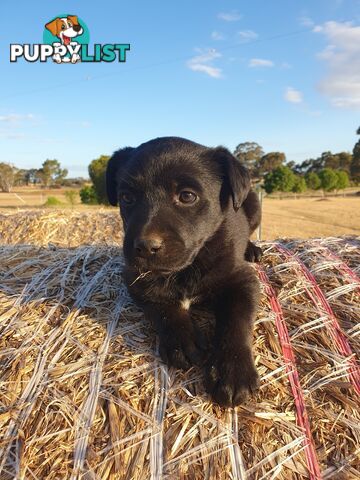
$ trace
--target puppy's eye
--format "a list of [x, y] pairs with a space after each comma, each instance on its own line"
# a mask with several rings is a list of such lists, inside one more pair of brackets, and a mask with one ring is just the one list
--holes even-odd
[[70, 22], [68, 22], [69, 26], [70, 29], [72, 27], [72, 23]]
[[197, 199], [198, 198], [197, 195], [190, 191], [188, 191], [184, 190], [179, 193], [178, 198], [181, 203], [188, 204], [193, 204]]
[[66, 25], [62, 24], [61, 29], [64, 30], [65, 30], [65, 26]]
[[120, 195], [120, 202], [127, 206], [131, 205], [135, 203], [136, 199], [135, 195], [130, 192], [121, 192]]

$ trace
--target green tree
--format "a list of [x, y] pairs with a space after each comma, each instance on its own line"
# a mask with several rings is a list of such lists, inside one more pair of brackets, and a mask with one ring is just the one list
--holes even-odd
[[280, 192], [290, 192], [295, 184], [296, 178], [294, 174], [290, 168], [285, 166], [279, 166], [264, 176], [264, 188], [267, 193]]
[[336, 172], [332, 169], [328, 168], [325, 168], [319, 172], [319, 176], [321, 184], [321, 187], [324, 193], [332, 191], [336, 189], [338, 180]]
[[255, 142], [245, 142], [239, 144], [236, 148], [234, 152], [234, 156], [242, 163], [247, 167], [251, 175], [255, 175], [257, 166], [259, 161], [264, 154], [262, 147]]
[[312, 190], [318, 190], [321, 186], [321, 182], [319, 177], [317, 173], [313, 172], [309, 172], [305, 174], [305, 179], [307, 187]]
[[321, 156], [321, 164], [323, 168], [331, 168], [335, 170], [342, 170], [350, 172], [350, 167], [352, 159], [351, 153], [347, 152], [341, 152], [334, 154], [330, 152], [324, 152]]
[[37, 169], [32, 168], [32, 169], [25, 170], [24, 179], [26, 185], [40, 183], [41, 181], [39, 170]]
[[7, 163], [0, 163], [0, 190], [4, 192], [9, 193], [11, 190], [15, 182], [16, 178], [16, 168], [11, 165]]
[[300, 176], [295, 176], [295, 182], [292, 188], [292, 192], [297, 193], [302, 193], [306, 191], [307, 189], [305, 178]]
[[350, 175], [350, 168], [352, 161], [352, 154], [348, 152], [339, 152], [339, 153], [335, 155], [338, 157], [338, 164], [337, 168], [344, 171]]
[[338, 167], [339, 161], [337, 155], [333, 155], [331, 151], [327, 151], [322, 153], [320, 159], [319, 158], [320, 162], [322, 168], [326, 168], [337, 169]]
[[290, 161], [285, 164], [285, 165], [293, 171], [295, 171], [297, 167], [296, 163], [294, 162], [296, 161]]
[[326, 151], [321, 154], [321, 156], [315, 159], [310, 159], [303, 161], [300, 165], [296, 165], [294, 169], [297, 173], [301, 174], [305, 174], [309, 172], [313, 172], [318, 173], [325, 168], [331, 168], [337, 170], [344, 170], [350, 173], [350, 167], [352, 160], [352, 154], [348, 152], [341, 152], [334, 154], [330, 151]]
[[14, 184], [17, 185], [27, 185], [26, 174], [27, 170], [23, 169], [17, 169], [15, 175], [15, 179]]
[[89, 175], [93, 184], [96, 195], [98, 202], [104, 204], [108, 204], [108, 201], [106, 191], [106, 183], [105, 176], [107, 164], [110, 157], [102, 154], [99, 158], [93, 160], [88, 167]]
[[48, 187], [56, 183], [60, 183], [62, 179], [66, 177], [68, 173], [67, 169], [62, 169], [59, 161], [55, 159], [52, 160], [48, 159], [42, 164], [42, 168], [38, 172], [41, 179], [44, 185]]
[[339, 170], [335, 172], [337, 177], [336, 190], [342, 190], [348, 187], [350, 183], [348, 173], [345, 171]]
[[323, 167], [321, 158], [315, 159], [312, 158], [305, 160], [300, 164], [296, 165], [295, 168], [296, 173], [301, 174], [305, 174], [309, 172], [314, 172], [318, 173]]
[[280, 166], [284, 164], [286, 160], [285, 154], [281, 152], [271, 152], [262, 156], [257, 162], [255, 168], [255, 172], [254, 172], [257, 177], [262, 177], [271, 171]]
[[80, 193], [80, 198], [82, 203], [87, 204], [98, 204], [98, 201], [95, 190], [93, 185], [90, 186], [88, 185], [82, 188], [79, 193]]
[[[355, 145], [353, 151], [353, 156], [350, 168], [351, 179], [357, 183], [359, 183], [360, 181], [360, 138], [357, 143]], [[357, 135], [360, 135], [360, 126], [357, 130]]]

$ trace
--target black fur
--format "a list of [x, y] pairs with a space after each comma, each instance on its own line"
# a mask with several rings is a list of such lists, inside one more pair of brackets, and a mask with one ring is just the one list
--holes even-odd
[[[253, 323], [258, 304], [259, 286], [256, 274], [246, 260], [259, 261], [262, 251], [249, 240], [249, 236], [259, 224], [261, 216], [260, 207], [256, 194], [250, 190], [250, 180], [248, 172], [227, 149], [220, 147], [212, 149], [178, 137], [166, 137], [152, 140], [137, 147], [120, 150], [110, 159], [107, 171], [107, 188], [109, 201], [113, 206], [119, 202], [125, 233], [123, 248], [126, 261], [125, 278], [129, 292], [155, 326], [160, 338], [160, 353], [163, 360], [170, 365], [186, 369], [193, 364], [202, 364], [207, 356], [205, 367], [205, 385], [213, 400], [224, 406], [233, 406], [243, 402], [258, 385], [258, 376], [253, 362], [252, 347]], [[206, 356], [206, 343], [201, 332], [190, 316], [189, 298], [193, 304], [208, 306], [215, 315], [216, 322], [214, 343]], [[187, 202], [195, 198], [194, 204]]]

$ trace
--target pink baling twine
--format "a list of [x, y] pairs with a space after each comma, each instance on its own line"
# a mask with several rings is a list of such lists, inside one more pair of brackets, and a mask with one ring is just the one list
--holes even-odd
[[322, 478], [314, 444], [302, 389], [300, 383], [298, 372], [296, 366], [296, 362], [289, 335], [286, 323], [284, 319], [283, 312], [274, 290], [264, 270], [259, 266], [257, 266], [258, 273], [261, 280], [270, 303], [271, 308], [275, 315], [275, 325], [277, 330], [285, 364], [286, 371], [288, 376], [294, 400], [296, 412], [297, 424], [303, 429], [305, 436], [305, 443], [304, 448], [309, 474], [310, 480], [320, 480]]
[[287, 248], [283, 245], [276, 243], [275, 246], [277, 250], [281, 253], [289, 260], [295, 261], [302, 274], [312, 287], [309, 289], [305, 282], [305, 288], [308, 295], [321, 315], [325, 312], [331, 321], [328, 325], [329, 331], [333, 339], [339, 353], [343, 356], [347, 358], [349, 378], [357, 394], [360, 395], [360, 371], [355, 356], [347, 339], [332, 309], [322, 291], [316, 281], [314, 276], [302, 261]]

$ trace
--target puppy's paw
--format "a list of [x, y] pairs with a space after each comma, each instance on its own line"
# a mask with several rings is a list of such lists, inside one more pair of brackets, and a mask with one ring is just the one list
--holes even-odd
[[247, 247], [245, 254], [245, 260], [249, 262], [253, 262], [255, 263], [260, 262], [261, 259], [263, 254], [262, 249], [253, 243], [249, 241]]
[[205, 382], [207, 391], [212, 397], [213, 401], [224, 407], [233, 407], [245, 402], [249, 397], [253, 393], [259, 388], [259, 377], [254, 364], [250, 350], [241, 354], [233, 351], [221, 351], [215, 354], [207, 366]]
[[160, 342], [159, 351], [161, 358], [167, 365], [184, 370], [188, 369], [193, 365], [202, 365], [204, 362], [204, 340], [201, 334], [195, 329], [191, 329], [190, 331], [182, 332], [169, 330], [163, 331], [160, 337]]

